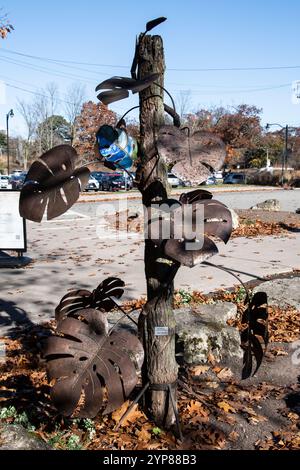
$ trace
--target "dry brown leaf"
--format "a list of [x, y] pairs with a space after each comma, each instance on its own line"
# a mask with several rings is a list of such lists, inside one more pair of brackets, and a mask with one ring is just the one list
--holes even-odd
[[221, 401], [217, 403], [217, 406], [221, 409], [227, 413], [231, 412], [232, 413], [236, 413], [236, 410], [228, 403], [224, 401]]
[[233, 431], [229, 434], [228, 439], [232, 442], [236, 442], [238, 440], [239, 436], [239, 434], [237, 432]]
[[256, 425], [262, 422], [267, 421], [267, 418], [263, 416], [259, 415], [251, 415], [253, 416], [249, 416], [248, 419], [247, 419], [250, 424], [255, 425]]
[[[144, 413], [139, 410], [137, 405], [136, 403], [128, 415], [125, 419], [122, 424], [122, 427], [125, 427], [141, 418], [146, 418]], [[130, 405], [130, 401], [126, 401], [121, 407], [112, 413], [112, 419], [116, 422], [114, 423], [118, 424], [123, 416], [126, 412]]]
[[211, 353], [209, 353], [207, 358], [207, 362], [213, 365], [214, 365], [216, 361], [215, 356]]
[[222, 381], [225, 381], [230, 379], [234, 376], [233, 375], [232, 371], [228, 368], [222, 368], [217, 374], [218, 378]]
[[142, 428], [141, 430], [136, 432], [136, 433], [138, 440], [146, 443], [150, 441], [151, 439], [151, 435], [146, 429]]
[[200, 365], [192, 368], [191, 371], [195, 376], [198, 376], [203, 374], [209, 370], [210, 368], [209, 366], [201, 365]]

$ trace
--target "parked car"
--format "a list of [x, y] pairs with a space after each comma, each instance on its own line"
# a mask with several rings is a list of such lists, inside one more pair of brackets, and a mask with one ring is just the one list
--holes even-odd
[[168, 183], [173, 187], [177, 187], [181, 185], [181, 180], [177, 177], [171, 173], [168, 173]]
[[106, 172], [98, 171], [95, 171], [91, 172], [91, 177], [95, 178], [99, 183], [99, 190], [103, 190], [102, 183], [103, 179], [107, 174]]
[[126, 184], [125, 178], [121, 175], [115, 175], [115, 174], [104, 178], [103, 183], [102, 181], [103, 189], [103, 190], [112, 191], [116, 191], [121, 190], [130, 189], [129, 185]]
[[223, 175], [222, 171], [215, 171], [213, 175], [216, 181], [216, 183], [223, 183]]
[[246, 175], [245, 175], [241, 173], [230, 173], [225, 176], [224, 181], [225, 184], [242, 184], [246, 182]]
[[209, 176], [205, 182], [205, 185], [213, 185], [217, 184], [217, 178], [216, 180], [215, 176], [211, 175], [213, 176]]
[[85, 191], [98, 191], [100, 188], [100, 184], [98, 180], [91, 175], [90, 176], [88, 182], [85, 188]]
[[27, 173], [25, 172], [20, 172], [22, 173], [16, 172], [18, 173], [13, 173], [10, 177], [9, 181], [13, 190], [21, 190], [23, 186]]
[[0, 175], [0, 189], [12, 189], [12, 186], [9, 180], [10, 179], [8, 175]]

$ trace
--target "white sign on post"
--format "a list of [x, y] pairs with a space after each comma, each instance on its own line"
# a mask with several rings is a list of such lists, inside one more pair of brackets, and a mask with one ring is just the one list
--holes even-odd
[[26, 228], [25, 221], [19, 214], [19, 198], [20, 192], [11, 190], [0, 190], [0, 250], [8, 250], [27, 251], [26, 240]]

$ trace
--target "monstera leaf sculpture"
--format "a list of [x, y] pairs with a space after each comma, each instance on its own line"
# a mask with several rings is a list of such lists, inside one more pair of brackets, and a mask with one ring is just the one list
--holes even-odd
[[[109, 413], [121, 406], [134, 388], [138, 379], [137, 370], [143, 359], [143, 348], [137, 337], [125, 330], [116, 330], [109, 333], [107, 320], [104, 313], [91, 309], [84, 309], [79, 312], [80, 319], [70, 318], [65, 318], [59, 325], [56, 336], [48, 338], [45, 349], [44, 355], [47, 361], [47, 369], [50, 380], [56, 380], [51, 390], [51, 397], [58, 410], [65, 416], [70, 416], [76, 412], [77, 417], [94, 418], [101, 409], [104, 414]], [[138, 361], [133, 358], [139, 357]]]
[[77, 159], [77, 152], [71, 146], [65, 145], [60, 145], [43, 154], [40, 158], [31, 165], [26, 178], [20, 195], [19, 210], [21, 217], [37, 222], [41, 222], [44, 214], [47, 210], [47, 219], [50, 220], [64, 213], [76, 202], [79, 197], [80, 192], [87, 184], [90, 172], [87, 168], [83, 168], [75, 169], [75, 163]]
[[194, 184], [199, 184], [203, 182], [211, 175], [213, 171], [219, 170], [223, 165], [226, 155], [226, 147], [222, 140], [214, 134], [207, 132], [199, 131], [190, 136], [189, 129], [180, 129], [176, 126], [166, 125], [160, 128], [156, 145], [159, 156], [165, 160], [167, 164], [173, 164], [172, 173], [184, 181], [188, 181]]
[[[170, 200], [170, 204], [166, 201], [162, 201], [158, 209], [160, 211], [170, 212], [170, 218], [166, 219], [161, 215], [156, 218], [150, 218], [148, 228], [148, 236], [157, 246], [161, 246], [165, 255], [185, 266], [192, 267], [204, 261], [209, 257], [218, 253], [218, 249], [212, 238], [217, 238], [227, 243], [230, 237], [232, 229], [232, 224], [231, 213], [225, 205], [216, 200], [212, 200], [212, 195], [207, 191], [197, 190], [183, 195], [175, 205], [174, 200]], [[189, 211], [184, 211], [188, 205]], [[203, 233], [198, 232], [203, 229]]]
[[266, 348], [269, 341], [268, 325], [267, 294], [264, 292], [257, 292], [250, 301], [244, 313], [242, 320], [242, 326], [246, 327], [241, 334], [241, 345], [244, 351], [243, 365], [242, 378], [245, 379], [251, 376], [253, 367], [253, 356], [256, 361], [256, 367], [253, 374], [254, 376], [261, 364], [264, 354], [261, 342], [259, 338], [260, 337]]
[[142, 91], [148, 87], [159, 78], [159, 74], [155, 73], [148, 76], [141, 80], [137, 80], [133, 78], [115, 76], [109, 79], [102, 82], [96, 87], [96, 91], [103, 90], [101, 89], [107, 90], [100, 93], [97, 97], [103, 104], [107, 105], [119, 100], [129, 97], [129, 90], [135, 93]]
[[55, 316], [58, 323], [67, 317], [78, 315], [78, 311], [89, 308], [108, 312], [117, 306], [112, 297], [120, 299], [124, 292], [124, 283], [120, 278], [110, 277], [106, 279], [92, 292], [82, 289], [69, 292], [64, 296], [55, 311]]

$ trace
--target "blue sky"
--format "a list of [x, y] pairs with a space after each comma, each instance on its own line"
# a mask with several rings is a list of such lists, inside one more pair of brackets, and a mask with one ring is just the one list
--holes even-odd
[[[293, 104], [291, 86], [293, 81], [300, 80], [299, 31], [300, 0], [254, 0], [247, 2], [239, 0], [217, 0], [213, 1], [189, 0], [178, 2], [174, 0], [153, 0], [148, 3], [134, 0], [103, 2], [99, 0], [72, 1], [0, 0], [0, 4], [7, 13], [16, 30], [5, 41], [0, 41], [0, 79], [13, 86], [36, 92], [50, 82], [57, 82], [63, 100], [67, 87], [79, 79], [85, 84], [88, 99], [96, 99], [94, 89], [97, 83], [113, 75], [129, 75], [134, 48], [135, 35], [143, 30], [147, 21], [159, 16], [166, 16], [169, 20], [155, 29], [155, 33], [163, 36], [167, 64], [166, 85], [176, 99], [181, 90], [191, 92], [190, 110], [214, 105], [235, 106], [240, 103], [252, 104], [263, 108], [263, 122], [277, 122], [282, 124], [299, 125], [300, 105]], [[16, 98], [31, 100], [34, 95], [7, 86], [6, 105], [0, 105], [0, 129], [5, 127], [5, 113], [11, 108], [16, 108]], [[299, 66], [280, 70], [218, 71], [192, 71], [189, 69], [220, 68], [271, 67], [273, 66]], [[99, 64], [104, 66], [57, 64], [14, 55], [12, 51], [51, 59]], [[16, 112], [10, 128], [14, 134], [22, 133], [24, 129], [21, 117]], [[132, 98], [111, 106], [120, 114], [136, 102]], [[43, 67], [43, 72], [28, 67]]]

